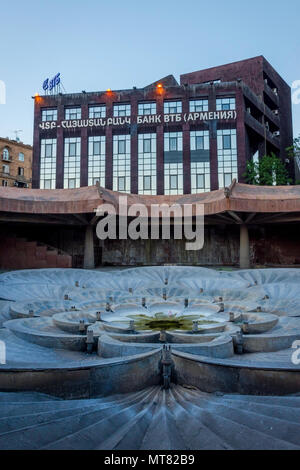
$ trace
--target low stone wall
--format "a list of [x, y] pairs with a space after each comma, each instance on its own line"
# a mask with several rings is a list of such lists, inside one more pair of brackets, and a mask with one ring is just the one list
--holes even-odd
[[216, 360], [208, 360], [178, 351], [172, 351], [172, 358], [174, 362], [178, 384], [186, 384], [194, 386], [205, 392], [211, 393], [215, 392], [232, 393], [236, 393], [250, 395], [284, 395], [298, 393], [300, 392], [300, 370], [296, 370], [281, 368], [274, 368], [262, 366], [250, 366], [222, 364]]
[[258, 335], [243, 335], [243, 348], [244, 352], [249, 353], [262, 352], [272, 352], [290, 348], [294, 341], [300, 340], [300, 332], [297, 334], [289, 334], [265, 335], [262, 334]]
[[101, 335], [98, 341], [98, 355], [103, 358], [122, 357], [126, 357], [138, 354], [146, 353], [155, 349], [161, 349], [161, 344], [133, 343], [119, 341], [107, 335]]
[[4, 392], [29, 391], [33, 391], [45, 393], [68, 399], [79, 398], [86, 398], [107, 395], [114, 393], [126, 393], [144, 389], [145, 387], [160, 384], [160, 370], [159, 365], [161, 357], [161, 351], [152, 351], [145, 354], [142, 354], [124, 359], [111, 359], [99, 364], [95, 363], [94, 365], [89, 367], [34, 369], [21, 369], [0, 370], [0, 391]]
[[[36, 322], [40, 320], [39, 318], [32, 318], [28, 319], [10, 320], [4, 323], [4, 327], [9, 329], [11, 331], [18, 337], [24, 340], [44, 347], [56, 349], [64, 349], [72, 351], [86, 351], [86, 335], [81, 336], [64, 333], [61, 331], [53, 333], [32, 328], [26, 324], [27, 321]], [[52, 320], [49, 318], [49, 324], [52, 325]], [[45, 322], [48, 318], [43, 318]]]
[[[222, 335], [217, 338], [207, 338], [205, 343], [199, 334], [198, 338], [203, 341], [195, 342], [189, 344], [185, 343], [178, 343], [177, 345], [175, 340], [171, 347], [175, 350], [186, 352], [197, 355], [200, 354], [207, 357], [224, 358], [233, 357], [233, 345], [232, 338], [228, 335]], [[101, 335], [98, 341], [98, 355], [104, 358], [119, 357], [125, 357], [129, 355], [144, 353], [150, 350], [157, 349], [161, 349], [162, 345], [158, 343], [136, 342], [124, 342], [107, 335]]]
[[233, 356], [234, 352], [232, 338], [228, 335], [223, 335], [218, 338], [214, 339], [208, 343], [202, 343], [198, 344], [194, 343], [190, 344], [172, 344], [173, 348], [177, 351], [185, 352], [190, 354], [197, 355], [202, 355], [207, 357], [220, 358], [228, 358]]

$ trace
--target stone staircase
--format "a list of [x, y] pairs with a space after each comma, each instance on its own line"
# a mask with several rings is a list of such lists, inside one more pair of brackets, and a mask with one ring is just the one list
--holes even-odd
[[30, 241], [24, 238], [20, 238], [11, 236], [0, 235], [0, 269], [24, 269], [47, 268], [72, 268], [72, 257], [68, 254], [42, 243], [35, 241]]
[[152, 450], [243, 449], [300, 449], [300, 396], [275, 397], [207, 394], [190, 387], [172, 385], [168, 391], [156, 386], [134, 393], [93, 399], [71, 400], [63, 400], [37, 393], [0, 393], [0, 449], [85, 449], [134, 450], [139, 449]]

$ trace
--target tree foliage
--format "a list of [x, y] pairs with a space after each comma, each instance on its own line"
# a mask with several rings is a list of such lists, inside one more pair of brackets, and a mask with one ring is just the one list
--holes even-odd
[[248, 184], [257, 185], [265, 185], [269, 186], [276, 185], [289, 185], [292, 181], [289, 177], [287, 169], [285, 163], [278, 157], [273, 153], [270, 155], [266, 155], [260, 159], [256, 162], [250, 161], [247, 162], [246, 171], [243, 176]]

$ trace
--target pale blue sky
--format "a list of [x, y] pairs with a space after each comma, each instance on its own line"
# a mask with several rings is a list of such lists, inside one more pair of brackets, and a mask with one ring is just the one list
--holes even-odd
[[[15, 129], [22, 129], [21, 138], [25, 143], [32, 143], [33, 107], [32, 95], [36, 92], [42, 92], [42, 81], [60, 71], [66, 92], [91, 91], [137, 87], [142, 87], [168, 74], [174, 74], [178, 80], [180, 74], [263, 54], [290, 85], [296, 80], [300, 80], [299, 47], [300, 37], [299, 32], [300, 0], [252, 0], [248, 2], [240, 0], [216, 0], [212, 2], [200, 0], [153, 0], [149, 2], [142, 0], [84, 0], [9, 0], [1, 3], [0, 69], [0, 80], [5, 81], [7, 89], [6, 104], [0, 106], [0, 136], [13, 138]], [[293, 107], [295, 135], [300, 133], [300, 104]]]

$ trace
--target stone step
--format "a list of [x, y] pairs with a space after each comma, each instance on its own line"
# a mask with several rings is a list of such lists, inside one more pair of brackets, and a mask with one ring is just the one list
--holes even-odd
[[[156, 449], [157, 450], [184, 450], [188, 448], [182, 435], [178, 429], [175, 415], [169, 410], [170, 393], [163, 390], [160, 391], [160, 400], [152, 420], [142, 442], [141, 449], [146, 450]], [[186, 416], [187, 420], [191, 417]], [[185, 423], [188, 427], [188, 422]]]
[[199, 414], [194, 414], [193, 411], [194, 411], [189, 402], [190, 398], [182, 391], [178, 390], [177, 387], [171, 389], [170, 392], [173, 398], [173, 405], [172, 410], [176, 417], [176, 425], [184, 437], [187, 449], [196, 449], [199, 445], [199, 439], [201, 442], [201, 450], [229, 450], [233, 448], [210, 429], [202, 423]]
[[[297, 446], [277, 438], [272, 437], [257, 429], [254, 429], [240, 422], [236, 422], [232, 419], [221, 415], [216, 408], [212, 409], [202, 409], [201, 418], [202, 422], [236, 450], [262, 450], [266, 449], [271, 450], [283, 449], [286, 450], [299, 448]], [[193, 405], [195, 414], [199, 408], [199, 405]]]
[[55, 449], [61, 450], [64, 449], [70, 450], [75, 449], [86, 450], [97, 449], [106, 439], [136, 416], [145, 407], [148, 400], [158, 392], [153, 388], [143, 394], [142, 398], [136, 397], [132, 403], [130, 400], [122, 406], [118, 406], [112, 405], [112, 412], [106, 416], [96, 413], [96, 418], [95, 422], [89, 425], [82, 422], [80, 429], [69, 434], [58, 440], [52, 442], [41, 448], [46, 450]]
[[221, 403], [217, 405], [217, 410], [215, 410], [215, 404], [213, 410], [220, 416], [227, 418], [237, 423], [242, 424], [252, 429], [257, 432], [258, 431], [277, 440], [283, 441], [287, 443], [295, 444], [296, 446], [300, 446], [300, 424], [292, 423], [283, 419], [264, 415], [254, 411], [250, 411], [247, 409], [236, 409], [226, 404]]
[[128, 449], [139, 448], [144, 435], [153, 418], [154, 410], [157, 404], [159, 391], [157, 389], [150, 399], [147, 396], [145, 404], [136, 415], [132, 416], [121, 426], [110, 436], [97, 446], [97, 450], [124, 450]]
[[[32, 405], [41, 404], [40, 402], [46, 402], [46, 407], [48, 403], [49, 404], [55, 404], [52, 402], [63, 401], [61, 398], [56, 397], [41, 393], [37, 392], [0, 392], [0, 402], [6, 403], [6, 407], [10, 406], [14, 407], [20, 403], [23, 404], [20, 406], [25, 406], [28, 404]], [[4, 410], [0, 410], [0, 417], [3, 411]]]
[[[139, 449], [158, 450], [228, 449], [259, 450], [300, 449], [300, 428], [299, 413], [300, 397], [263, 397], [228, 395], [218, 396], [172, 384], [171, 389], [166, 391], [157, 385], [138, 392], [92, 399], [74, 400], [64, 400], [37, 393], [0, 393], [0, 444], [0, 449], [84, 449], [134, 450]], [[281, 402], [286, 402], [289, 406], [282, 406]]]
[[35, 241], [29, 241], [24, 238], [4, 237], [0, 249], [1, 268], [6, 269], [24, 269], [59, 268], [68, 268], [72, 267], [72, 257], [64, 253], [63, 254], [59, 254], [58, 250], [45, 244]]
[[274, 418], [283, 419], [286, 421], [293, 423], [300, 423], [300, 408], [297, 407], [277, 405], [273, 404], [273, 396], [269, 404], [249, 401], [249, 402], [242, 401], [236, 400], [233, 401], [226, 398], [228, 397], [224, 398], [224, 402], [228, 403], [232, 407], [251, 412], [252, 411], [256, 413]]
[[34, 413], [34, 409], [31, 410], [31, 412], [24, 415], [11, 416], [7, 416], [0, 419], [0, 434], [5, 433], [12, 431], [17, 431], [20, 429], [24, 429], [24, 427], [46, 424], [50, 422], [54, 419], [57, 420], [63, 418], [80, 414], [84, 414], [88, 410], [93, 410], [97, 405], [92, 406], [83, 406], [81, 407], [57, 410], [54, 406], [52, 410], [42, 412]]

